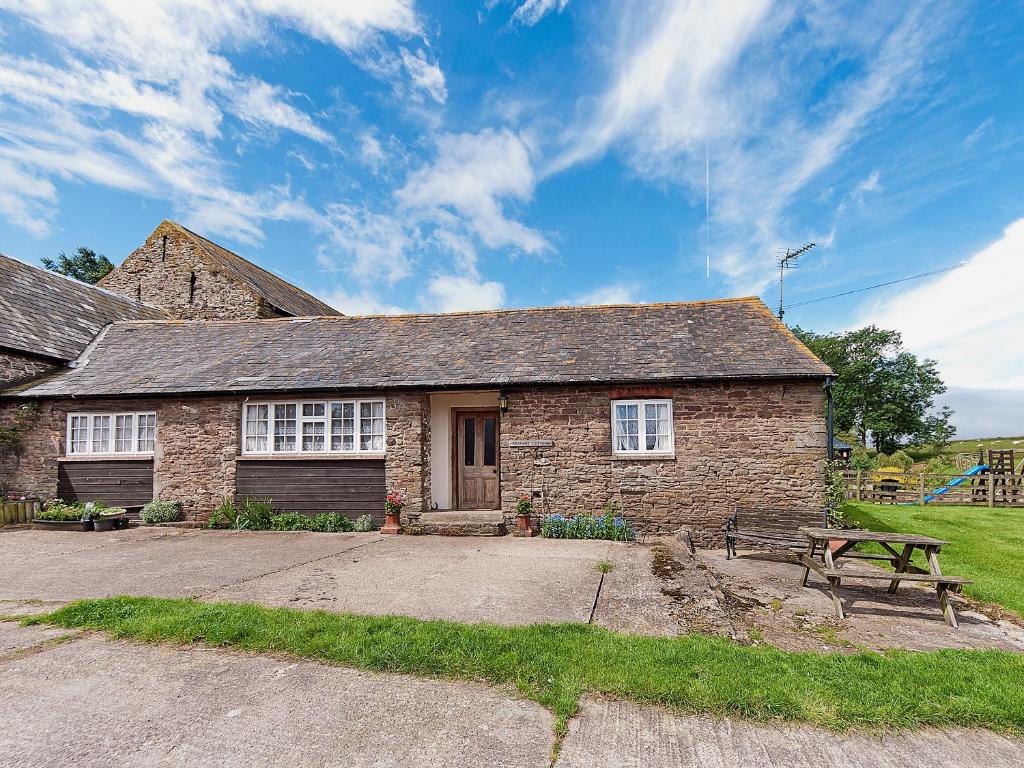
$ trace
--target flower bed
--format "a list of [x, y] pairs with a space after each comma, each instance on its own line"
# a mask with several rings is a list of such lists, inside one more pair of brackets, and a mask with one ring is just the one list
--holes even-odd
[[609, 512], [600, 516], [582, 514], [566, 517], [559, 514], [548, 515], [541, 525], [541, 533], [545, 538], [583, 539], [626, 541], [635, 539], [635, 533], [627, 518]]

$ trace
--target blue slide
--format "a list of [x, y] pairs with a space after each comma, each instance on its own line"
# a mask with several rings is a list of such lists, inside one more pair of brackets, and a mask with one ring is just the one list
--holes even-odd
[[948, 492], [950, 489], [962, 484], [967, 480], [967, 476], [973, 476], [988, 469], [988, 465], [976, 465], [964, 473], [964, 476], [954, 478], [942, 486], [934, 490], [931, 494], [927, 495], [924, 499], [926, 503], [935, 499], [939, 496]]

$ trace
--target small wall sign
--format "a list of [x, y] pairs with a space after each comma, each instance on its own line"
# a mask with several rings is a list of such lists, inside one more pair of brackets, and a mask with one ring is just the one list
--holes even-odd
[[510, 440], [508, 443], [508, 447], [513, 448], [531, 448], [552, 447], [554, 444], [552, 440], [544, 439], [540, 439], [536, 440]]

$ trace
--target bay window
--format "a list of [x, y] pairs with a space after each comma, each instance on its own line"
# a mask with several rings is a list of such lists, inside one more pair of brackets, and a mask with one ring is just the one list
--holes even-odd
[[256, 403], [246, 403], [243, 412], [243, 454], [295, 454], [353, 453], [378, 454], [385, 452], [385, 404], [382, 399]]
[[672, 402], [668, 398], [654, 400], [617, 400], [612, 402], [612, 431], [613, 453], [623, 455], [671, 455], [674, 449], [672, 422]]
[[74, 413], [68, 415], [66, 435], [66, 454], [76, 456], [99, 455], [148, 455], [154, 452], [156, 437], [156, 413]]

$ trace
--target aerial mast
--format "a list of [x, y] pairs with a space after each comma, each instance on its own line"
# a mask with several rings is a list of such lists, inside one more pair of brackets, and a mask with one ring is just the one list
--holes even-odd
[[780, 271], [779, 284], [779, 300], [778, 317], [781, 321], [784, 316], [783, 289], [784, 277], [785, 270], [794, 266], [798, 257], [804, 254], [816, 246], [816, 243], [808, 243], [796, 249], [787, 248], [784, 255], [780, 257], [779, 262]]

